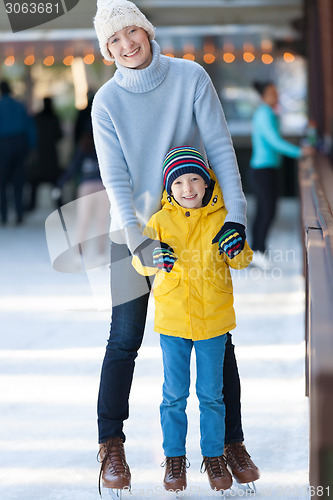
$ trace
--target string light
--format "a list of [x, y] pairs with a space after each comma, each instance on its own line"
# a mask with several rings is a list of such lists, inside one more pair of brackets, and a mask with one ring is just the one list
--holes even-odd
[[94, 63], [95, 59], [95, 58], [94, 54], [88, 53], [90, 54], [86, 54], [83, 58], [83, 62], [88, 65], [90, 65]]
[[[273, 52], [273, 44], [271, 40], [267, 38], [260, 41], [262, 53], [261, 56], [255, 52], [256, 49], [252, 43], [246, 42], [243, 45], [243, 51], [236, 51], [232, 41], [224, 42], [222, 52], [222, 62], [229, 64], [240, 58], [247, 63], [251, 63], [255, 60], [261, 60], [263, 64], [268, 65], [273, 63], [275, 55]], [[217, 61], [215, 45], [207, 41], [203, 46], [203, 51], [198, 52], [193, 44], [185, 44], [183, 48], [183, 56], [177, 53], [177, 57], [193, 61], [201, 59], [206, 64], [211, 64]], [[56, 48], [50, 44], [44, 48], [44, 54], [41, 58], [36, 56], [34, 52], [34, 46], [30, 43], [25, 49], [19, 60], [27, 66], [31, 66], [36, 63], [41, 63], [48, 67], [55, 65], [54, 49]], [[82, 57], [82, 60], [85, 65], [92, 65], [96, 60], [93, 47], [85, 47], [85, 53]], [[66, 66], [72, 66], [74, 59], [74, 51], [73, 46], [69, 46], [64, 50], [63, 63]], [[4, 65], [9, 66], [14, 65], [16, 61], [13, 47], [7, 48], [3, 62]], [[285, 51], [281, 56], [285, 63], [293, 63], [296, 59], [293, 53]], [[165, 47], [163, 52], [165, 56], [175, 58], [175, 52], [173, 46]], [[115, 62], [102, 59], [104, 65], [108, 66], [112, 66]], [[217, 59], [220, 60], [220, 55]]]
[[74, 56], [72, 55], [67, 55], [63, 60], [63, 64], [67, 66], [69, 66], [73, 63], [74, 59]]
[[204, 53], [203, 59], [206, 64], [211, 64], [215, 61], [216, 57], [215, 55], [210, 53], [206, 53], [205, 55]]
[[223, 54], [223, 58], [224, 62], [229, 63], [230, 63], [234, 62], [235, 58], [235, 55], [234, 54], [230, 52], [227, 52]]
[[194, 54], [190, 53], [186, 53], [183, 55], [183, 59], [185, 59], [193, 61], [195, 60], [195, 58]]
[[215, 46], [212, 40], [209, 39], [205, 41], [204, 46], [204, 52], [203, 59], [206, 64], [211, 64], [216, 60], [215, 51]]
[[43, 64], [48, 67], [49, 67], [53, 65], [55, 60], [54, 57], [55, 56], [50, 55], [46, 57], [45, 57], [43, 61]]
[[5, 58], [4, 63], [7, 66], [12, 66], [15, 62], [15, 57], [12, 55], [10, 55]]
[[34, 54], [30, 54], [26, 56], [24, 60], [24, 64], [28, 66], [30, 66], [34, 64], [35, 60], [35, 58]]
[[286, 52], [285, 54], [284, 52], [283, 58], [286, 63], [291, 63], [295, 61], [295, 56], [292, 54], [288, 52]]
[[194, 45], [190, 43], [186, 43], [183, 48], [183, 59], [192, 60], [190, 61], [195, 61], [195, 49]]
[[255, 57], [255, 55], [251, 52], [244, 52], [243, 54], [243, 58], [245, 62], [250, 63], [254, 61]]
[[261, 58], [263, 63], [269, 65], [267, 64], [271, 64], [273, 61], [273, 57], [269, 54], [262, 54], [262, 58]]

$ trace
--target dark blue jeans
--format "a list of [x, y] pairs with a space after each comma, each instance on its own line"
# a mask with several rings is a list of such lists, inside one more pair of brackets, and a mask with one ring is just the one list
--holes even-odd
[[[148, 279], [138, 274], [131, 265], [131, 256], [126, 245], [111, 244], [111, 282], [112, 312], [110, 334], [102, 367], [98, 401], [98, 421], [99, 443], [105, 442], [109, 438], [113, 436], [120, 436], [124, 440], [123, 424], [129, 415], [129, 396], [133, 377], [135, 362], [143, 337], [151, 283]], [[226, 410], [226, 417], [225, 424], [226, 430], [225, 443], [239, 442], [243, 441], [243, 434], [241, 420], [240, 393], [240, 384], [238, 370], [230, 334], [228, 332], [227, 337], [224, 366], [224, 387], [223, 391]]]

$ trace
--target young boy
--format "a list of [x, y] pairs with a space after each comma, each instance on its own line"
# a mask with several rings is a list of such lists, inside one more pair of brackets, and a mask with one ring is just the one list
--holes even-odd
[[207, 471], [211, 489], [224, 490], [232, 486], [232, 477], [226, 466], [224, 454], [225, 410], [222, 393], [223, 385], [223, 364], [227, 332], [236, 327], [233, 303], [233, 289], [229, 266], [238, 269], [247, 268], [252, 258], [252, 252], [246, 241], [243, 249], [231, 231], [229, 236], [215, 237], [217, 228], [221, 227], [227, 214], [221, 191], [213, 171], [208, 168], [203, 157], [198, 150], [186, 146], [171, 149], [166, 156], [163, 165], [163, 177], [165, 190], [162, 201], [162, 209], [152, 216], [143, 233], [150, 238], [159, 240], [169, 245], [170, 249], [157, 247], [154, 253], [155, 268], [143, 267], [138, 256], [133, 258], [133, 265], [138, 272], [145, 275], [156, 274], [154, 287], [155, 307], [155, 331], [159, 332], [163, 358], [164, 372], [163, 399], [160, 410], [166, 468], [164, 482], [165, 490], [174, 491], [186, 489], [186, 445], [187, 419], [185, 410], [190, 386], [190, 360], [192, 348], [195, 349], [197, 370], [196, 391], [200, 404], [200, 444], [203, 457], [202, 470]]

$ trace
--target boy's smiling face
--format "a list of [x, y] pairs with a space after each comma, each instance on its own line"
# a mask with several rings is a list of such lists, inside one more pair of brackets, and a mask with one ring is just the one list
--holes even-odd
[[199, 174], [193, 173], [187, 173], [178, 177], [172, 184], [171, 189], [171, 193], [176, 201], [179, 205], [185, 208], [198, 208], [202, 207], [202, 201], [205, 194], [205, 189], [208, 187], [204, 180]]

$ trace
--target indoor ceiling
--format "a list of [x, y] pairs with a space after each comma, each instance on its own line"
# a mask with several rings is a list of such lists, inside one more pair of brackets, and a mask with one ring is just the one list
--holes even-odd
[[[156, 27], [163, 26], [227, 25], [242, 25], [261, 24], [270, 25], [278, 27], [289, 26], [293, 21], [302, 17], [303, 1], [301, 0], [183, 0], [137, 0], [136, 3]], [[96, 9], [96, 2], [91, 0], [79, 0], [78, 4], [71, 10], [54, 20], [40, 26], [38, 30], [41, 35], [51, 30], [68, 29], [80, 29], [92, 28], [92, 22]], [[0, 35], [6, 33], [14, 42], [16, 34], [11, 33], [11, 28], [5, 8], [5, 2], [0, 2]], [[25, 31], [32, 32], [33, 28]]]

